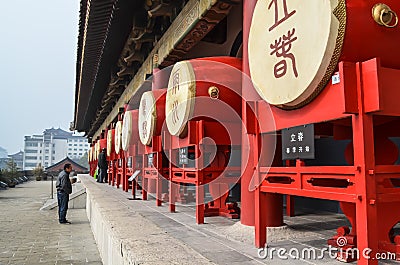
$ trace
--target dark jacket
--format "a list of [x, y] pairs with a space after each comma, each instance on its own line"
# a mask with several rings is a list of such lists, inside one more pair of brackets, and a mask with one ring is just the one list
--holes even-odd
[[106, 159], [106, 155], [105, 152], [101, 152], [99, 155], [98, 160], [98, 167], [101, 169], [106, 169], [108, 168], [108, 164]]
[[72, 192], [72, 187], [69, 176], [69, 173], [68, 173], [64, 170], [60, 172], [57, 178], [56, 185], [57, 191], [62, 191], [66, 193], [71, 194]]

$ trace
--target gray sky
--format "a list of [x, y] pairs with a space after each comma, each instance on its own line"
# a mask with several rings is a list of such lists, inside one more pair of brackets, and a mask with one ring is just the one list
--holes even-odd
[[73, 121], [74, 103], [75, 71], [79, 10], [79, 0], [42, 0], [38, 1], [26, 0], [14, 0], [10, 1], [2, 1], [0, 12], [0, 117], [0, 146], [6, 148], [9, 154], [17, 152], [23, 148], [24, 135], [40, 133], [46, 128], [55, 127], [60, 127], [67, 130], [70, 121]]

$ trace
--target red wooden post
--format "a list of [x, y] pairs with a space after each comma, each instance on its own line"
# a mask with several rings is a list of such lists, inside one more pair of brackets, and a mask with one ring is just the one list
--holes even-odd
[[204, 224], [204, 212], [205, 208], [204, 201], [204, 185], [202, 181], [203, 177], [202, 178], [203, 173], [201, 172], [199, 172], [199, 178], [198, 176], [199, 181], [197, 185], [196, 186], [196, 223], [199, 224]]
[[[125, 159], [123, 157], [123, 152], [121, 151], [120, 150], [121, 154], [121, 159], [122, 161], [120, 170], [119, 168], [119, 170], [121, 173], [122, 191], [126, 191], [126, 182], [125, 178], [126, 180], [125, 167]], [[121, 169], [122, 167], [122, 173], [121, 170]]]
[[[289, 217], [293, 217], [295, 216], [294, 199], [291, 195], [286, 195], [286, 215]], [[288, 160], [287, 159], [286, 164], [287, 167], [290, 166], [290, 161]]]
[[147, 196], [148, 183], [148, 179], [143, 176], [142, 181], [142, 200], [146, 200], [148, 199]]
[[[357, 74], [358, 78], [357, 87], [359, 110], [359, 115], [352, 116], [353, 134], [354, 158], [354, 165], [359, 169], [356, 173], [357, 188], [357, 192], [359, 199], [356, 203], [356, 217], [357, 225], [356, 229], [357, 235], [357, 246], [361, 253], [365, 249], [369, 248], [373, 250], [371, 257], [377, 252], [378, 246], [377, 211], [377, 205], [374, 203], [376, 199], [376, 185], [374, 175], [369, 173], [374, 171], [375, 165], [374, 144], [373, 121], [372, 115], [366, 115], [364, 109], [364, 92], [362, 87], [361, 76], [362, 65], [358, 62], [357, 67]], [[374, 259], [367, 259], [362, 254], [357, 265], [374, 265], [379, 263]]]
[[[240, 218], [242, 224], [252, 226], [254, 225], [254, 197], [255, 195], [253, 191], [250, 191], [250, 184], [253, 177], [254, 171], [257, 165], [252, 162], [258, 154], [253, 151], [255, 146], [253, 144], [256, 138], [255, 134], [246, 134], [246, 128], [242, 128], [242, 148], [248, 148], [248, 156], [247, 158], [245, 150], [242, 150], [242, 166], [241, 187], [241, 213]], [[242, 84], [242, 117], [244, 126], [246, 126], [247, 120], [247, 101], [260, 99], [259, 95], [252, 88], [252, 84], [249, 76], [250, 74], [248, 59], [248, 39], [251, 23], [252, 16], [257, 0], [247, 0], [243, 2], [243, 64], [242, 69], [243, 73]], [[248, 147], [243, 144], [247, 142], [249, 142]]]
[[171, 181], [169, 181], [169, 208], [170, 212], [175, 212], [176, 210], [175, 204], [176, 200], [176, 188], [175, 186], [179, 184], [174, 183]]
[[[176, 210], [175, 203], [177, 194], [175, 185], [176, 186], [177, 184], [172, 181], [173, 174], [172, 167], [172, 162], [171, 160], [173, 151], [170, 148], [169, 153], [170, 160], [169, 163], [169, 174], [170, 178], [169, 183], [169, 208], [170, 212], [175, 212]], [[178, 191], [179, 193], [179, 190]]]
[[266, 201], [266, 193], [262, 192], [261, 191], [259, 186], [255, 192], [255, 206], [254, 204], [255, 210], [255, 243], [256, 247], [261, 248], [265, 246], [267, 241], [267, 221], [265, 213], [268, 211]]
[[291, 195], [286, 195], [286, 215], [289, 217], [293, 217], [295, 216], [294, 199]]
[[116, 186], [119, 190], [120, 182], [120, 177], [119, 170], [120, 156], [117, 161], [116, 172], [117, 170], [116, 175]]
[[[195, 148], [195, 160], [196, 158], [195, 168], [197, 172], [197, 176], [196, 191], [196, 224], [204, 224], [204, 213], [205, 209], [204, 200], [204, 177], [202, 169], [204, 165], [204, 154], [203, 145], [197, 144]], [[197, 127], [196, 134], [196, 143], [200, 143], [200, 140], [204, 138], [204, 123], [205, 122], [201, 121], [196, 122]]]
[[124, 191], [127, 192], [129, 191], [129, 187], [128, 176], [126, 173], [126, 169], [127, 167], [126, 162], [127, 164], [127, 160], [124, 154], [123, 156], [123, 169], [122, 173], [123, 171], [124, 187]]
[[163, 179], [162, 172], [163, 174], [162, 162], [162, 153], [159, 152], [155, 154], [157, 157], [156, 163], [157, 163], [156, 167], [157, 171], [156, 182], [156, 204], [157, 206], [161, 206], [162, 204], [162, 187]]

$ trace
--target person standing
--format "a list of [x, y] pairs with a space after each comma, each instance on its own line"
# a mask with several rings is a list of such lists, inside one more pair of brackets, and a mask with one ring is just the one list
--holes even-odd
[[69, 176], [72, 170], [72, 165], [68, 163], [64, 165], [64, 170], [60, 172], [57, 178], [56, 184], [57, 192], [58, 205], [59, 223], [62, 224], [70, 224], [70, 223], [66, 218], [68, 208], [69, 196], [72, 192], [72, 187], [71, 182]]
[[108, 182], [107, 174], [108, 164], [106, 156], [106, 148], [103, 148], [99, 155], [98, 159], [99, 175], [96, 181], [102, 183], [104, 179], [105, 184], [106, 183]]

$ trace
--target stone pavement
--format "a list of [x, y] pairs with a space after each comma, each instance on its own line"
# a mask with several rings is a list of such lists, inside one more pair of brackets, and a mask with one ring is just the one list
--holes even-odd
[[47, 211], [39, 211], [43, 204], [50, 196], [50, 181], [30, 181], [16, 186], [16, 188], [5, 190], [0, 190], [0, 265], [13, 264], [13, 265], [60, 264], [102, 264], [98, 249], [91, 230], [86, 214], [85, 209], [69, 209], [67, 217], [73, 223], [69, 225], [62, 225], [58, 223], [57, 210]]

